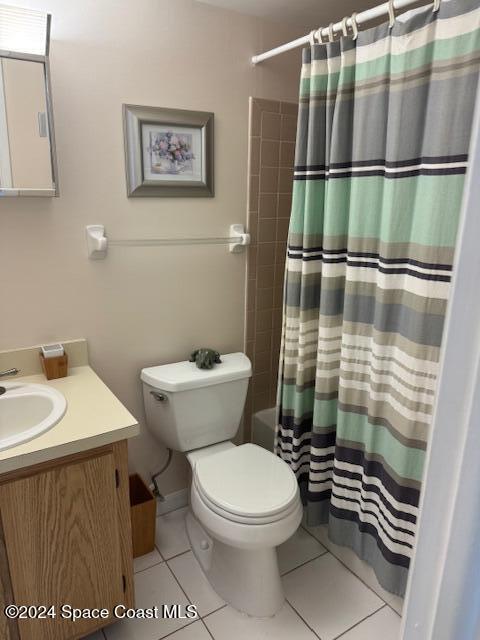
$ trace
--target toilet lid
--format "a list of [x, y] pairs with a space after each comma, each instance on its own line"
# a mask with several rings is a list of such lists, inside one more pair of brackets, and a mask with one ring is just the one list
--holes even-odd
[[276, 514], [288, 508], [297, 497], [298, 487], [296, 477], [287, 464], [272, 453], [254, 444], [245, 444], [199, 459], [194, 470], [197, 489], [208, 499], [223, 510], [233, 514], [255, 518], [256, 517]]

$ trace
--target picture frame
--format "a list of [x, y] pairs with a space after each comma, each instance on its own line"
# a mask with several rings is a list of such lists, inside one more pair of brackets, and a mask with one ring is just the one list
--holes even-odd
[[128, 197], [214, 197], [214, 150], [213, 146], [214, 132], [214, 114], [210, 112], [123, 104], [123, 111], [127, 192]]

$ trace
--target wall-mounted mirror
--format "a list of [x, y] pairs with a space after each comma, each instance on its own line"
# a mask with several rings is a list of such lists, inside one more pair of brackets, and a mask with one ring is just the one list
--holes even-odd
[[58, 186], [48, 56], [50, 16], [44, 13], [4, 5], [0, 6], [0, 196], [58, 196]]

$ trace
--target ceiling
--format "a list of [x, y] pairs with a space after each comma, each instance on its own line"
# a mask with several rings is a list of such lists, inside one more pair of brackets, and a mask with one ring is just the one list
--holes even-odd
[[250, 15], [309, 29], [327, 25], [331, 22], [340, 20], [344, 15], [349, 15], [354, 11], [358, 12], [379, 4], [379, 0], [242, 0], [196, 0], [204, 3]]

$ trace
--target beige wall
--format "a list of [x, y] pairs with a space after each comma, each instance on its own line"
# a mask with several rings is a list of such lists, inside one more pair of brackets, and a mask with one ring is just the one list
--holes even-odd
[[[83, 227], [90, 223], [104, 223], [110, 237], [124, 238], [181, 235], [225, 235], [230, 223], [246, 221], [248, 96], [252, 95], [292, 101], [297, 97], [300, 54], [298, 50], [254, 69], [249, 62], [251, 54], [301, 35], [296, 31], [186, 0], [18, 0], [20, 5], [47, 10], [53, 14], [51, 57], [54, 108], [61, 196], [57, 199], [0, 199], [0, 349], [78, 337], [88, 338], [92, 366], [140, 421], [144, 420], [139, 371], [141, 367], [185, 358], [193, 346], [208, 345], [224, 352], [243, 349], [246, 254], [231, 255], [223, 246], [135, 248], [113, 247], [105, 262], [87, 261]], [[215, 111], [216, 193], [215, 199], [126, 199], [125, 188], [121, 104], [130, 103]], [[146, 476], [164, 462], [164, 453], [143, 428], [141, 436], [130, 443], [131, 465]], [[187, 465], [180, 456], [161, 484], [166, 493], [185, 487]]]

